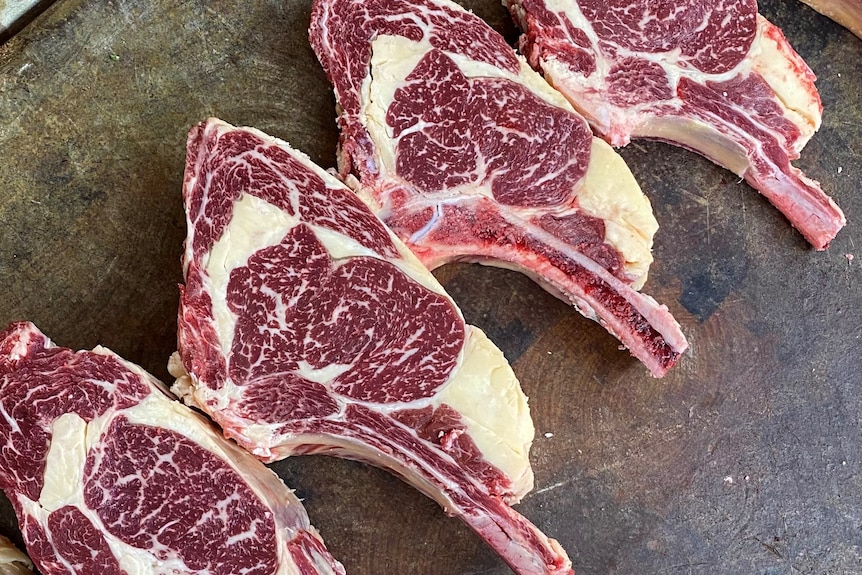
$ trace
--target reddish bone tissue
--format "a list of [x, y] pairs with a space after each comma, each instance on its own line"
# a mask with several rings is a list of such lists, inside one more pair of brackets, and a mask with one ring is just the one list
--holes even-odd
[[0, 333], [0, 438], [4, 447], [0, 454], [0, 486], [14, 506], [29, 553], [43, 575], [198, 573], [216, 575], [272, 575], [283, 573], [310, 575], [343, 575], [344, 569], [328, 553], [300, 503], [278, 477], [244, 451], [221, 437], [210, 422], [175, 400], [153, 377], [104, 348], [78, 352], [54, 346], [34, 325], [20, 321]]
[[322, 453], [355, 459], [391, 470], [466, 522], [519, 574], [563, 574], [573, 572], [563, 549], [510, 507], [533, 486], [528, 452], [534, 434], [525, 395], [501, 353], [478, 329], [465, 324], [460, 312], [431, 274], [347, 187], [284, 143], [251, 128], [235, 128], [213, 118], [190, 133], [184, 191], [188, 223], [179, 324], [179, 350], [170, 367], [177, 379], [173, 389], [188, 403], [208, 412], [227, 434], [266, 462], [296, 454]]
[[688, 345], [668, 309], [636, 291], [645, 282], [656, 224], [650, 207], [623, 161], [607, 146], [593, 137], [585, 120], [520, 59], [498, 34], [480, 19], [447, 0], [316, 0], [313, 7], [309, 39], [334, 88], [340, 111], [340, 175], [430, 269], [451, 261], [471, 261], [521, 270], [585, 315], [600, 322], [658, 377], [674, 365]]
[[846, 222], [843, 213], [816, 183], [791, 164], [820, 125], [822, 108], [813, 73], [785, 39], [781, 31], [757, 13], [756, 0], [695, 2], [630, 0], [506, 0], [507, 5], [524, 32], [518, 44], [532, 66], [538, 70], [587, 118], [594, 130], [614, 146], [624, 146], [633, 138], [659, 139], [693, 150], [738, 174], [776, 206], [815, 249], [824, 250]]

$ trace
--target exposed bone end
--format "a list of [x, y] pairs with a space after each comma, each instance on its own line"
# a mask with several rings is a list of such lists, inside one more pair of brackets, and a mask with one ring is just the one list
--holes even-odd
[[821, 190], [819, 183], [807, 177], [797, 168], [791, 166], [785, 173], [774, 169], [759, 170], [753, 169], [746, 173], [745, 178], [752, 186], [763, 188], [763, 194], [787, 217], [790, 222], [817, 251], [826, 250], [833, 239], [846, 223], [846, 217], [836, 203]]

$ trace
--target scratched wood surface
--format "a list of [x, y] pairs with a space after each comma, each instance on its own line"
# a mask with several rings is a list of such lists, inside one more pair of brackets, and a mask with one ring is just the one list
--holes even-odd
[[[566, 547], [580, 575], [612, 573], [682, 574], [862, 573], [862, 369], [862, 272], [860, 213], [862, 209], [862, 42], [798, 2], [773, 0], [761, 6], [816, 71], [825, 107], [824, 125], [796, 164], [821, 183], [845, 210], [849, 223], [826, 253], [813, 253], [776, 211], [737, 178], [690, 153], [658, 143], [637, 143], [622, 152], [652, 203], [661, 225], [647, 291], [672, 309], [693, 347], [666, 379], [654, 380], [606, 333], [517, 273], [476, 266], [449, 266], [437, 272], [470, 321], [486, 330], [507, 354], [529, 396], [538, 434], [532, 452], [537, 488], [517, 508]], [[292, 142], [326, 168], [334, 164], [336, 136], [331, 90], [306, 41], [310, 2], [223, 2], [151, 0], [96, 2], [61, 0], [0, 50], [0, 322], [30, 318], [59, 344], [84, 349], [102, 343], [166, 380], [166, 361], [174, 346], [180, 251], [185, 232], [180, 193], [186, 130], [208, 115], [259, 128]], [[445, 517], [437, 506], [383, 471], [321, 456], [282, 461], [273, 467], [299, 494], [331, 549], [352, 574], [503, 574], [509, 570], [459, 521]], [[516, 33], [503, 8], [492, 0], [476, 0], [467, 4], [513, 41]], [[10, 505], [0, 495], [0, 533], [22, 542]]]

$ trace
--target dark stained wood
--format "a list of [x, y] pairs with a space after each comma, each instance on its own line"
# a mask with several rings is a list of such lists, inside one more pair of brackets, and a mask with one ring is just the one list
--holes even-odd
[[[471, 322], [485, 329], [507, 354], [530, 397], [537, 433], [532, 453], [537, 486], [518, 509], [566, 547], [580, 575], [613, 573], [686, 574], [862, 573], [862, 235], [862, 41], [798, 2], [773, 0], [760, 6], [816, 71], [826, 111], [823, 126], [796, 164], [822, 183], [846, 212], [849, 223], [826, 253], [814, 253], [774, 209], [735, 176], [690, 153], [663, 144], [639, 142], [621, 151], [653, 204], [660, 225], [647, 292], [672, 308], [693, 348], [666, 378], [655, 381], [602, 330], [515, 272], [462, 264], [437, 271]], [[186, 130], [208, 115], [259, 128], [290, 141], [324, 166], [334, 166], [336, 138], [333, 96], [306, 40], [310, 2], [113, 1], [61, 0], [0, 50], [0, 324], [24, 318], [34, 321], [59, 344], [82, 349], [101, 343], [167, 380], [166, 360], [174, 348], [180, 251], [185, 231], [180, 194]], [[272, 466], [299, 494], [330, 547], [353, 575], [396, 573], [440, 575], [510, 572], [461, 522], [445, 517], [436, 505], [386, 473], [357, 463], [305, 456]], [[498, 2], [479, 0], [467, 3], [513, 41], [517, 33]], [[0, 532], [21, 542], [10, 505], [0, 496]]]

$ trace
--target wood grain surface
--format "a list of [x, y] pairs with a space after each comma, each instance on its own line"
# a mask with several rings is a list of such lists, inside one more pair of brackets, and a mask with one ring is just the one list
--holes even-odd
[[[669, 376], [656, 381], [604, 331], [517, 273], [477, 266], [451, 265], [436, 272], [472, 323], [482, 327], [506, 353], [531, 400], [537, 435], [532, 452], [537, 487], [517, 508], [569, 550], [578, 574], [862, 574], [862, 192], [862, 41], [798, 1], [762, 1], [761, 12], [778, 24], [816, 73], [825, 108], [824, 123], [796, 163], [828, 191], [847, 214], [848, 224], [825, 253], [812, 252], [776, 210], [736, 177], [689, 152], [658, 143], [638, 142], [621, 151], [651, 201], [660, 224], [647, 292], [671, 307], [693, 346]], [[0, 49], [0, 323], [29, 318], [60, 345], [85, 349], [101, 343], [167, 380], [166, 360], [174, 349], [181, 247], [185, 233], [181, 197], [185, 137], [190, 125], [212, 114], [237, 125], [252, 125], [289, 141], [326, 168], [334, 165], [337, 134], [331, 90], [308, 44], [309, 1], [62, 0]], [[502, 574], [510, 571], [476, 536], [430, 501], [386, 473], [363, 465], [322, 457], [298, 457], [275, 464], [274, 469], [297, 491], [331, 550], [353, 574]], [[513, 42], [517, 34], [503, 7], [493, 0], [465, 2]], [[10, 504], [0, 496], [0, 533], [22, 542]]]

